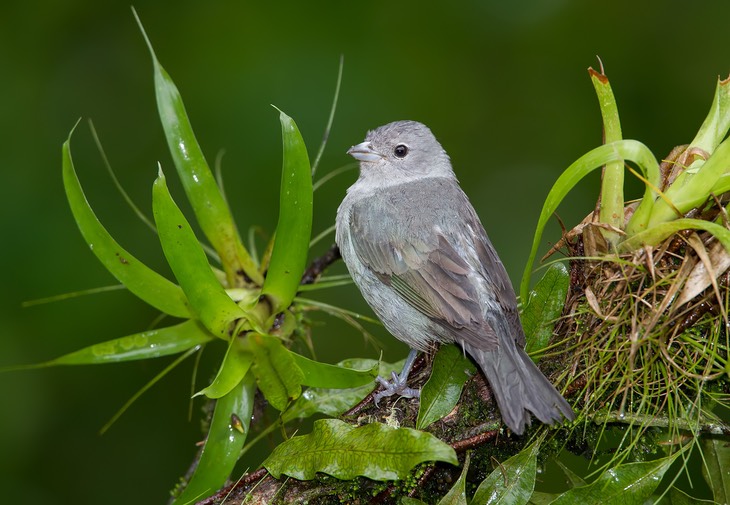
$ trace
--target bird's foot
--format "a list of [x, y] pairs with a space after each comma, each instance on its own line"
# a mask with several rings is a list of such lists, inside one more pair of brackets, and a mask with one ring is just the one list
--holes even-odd
[[409, 375], [418, 353], [415, 349], [411, 349], [409, 354], [405, 361], [400, 374], [392, 371], [392, 379], [390, 382], [379, 376], [375, 379], [384, 389], [374, 395], [374, 402], [377, 408], [379, 401], [383, 398], [398, 395], [401, 397], [412, 398], [420, 397], [420, 389], [416, 389], [408, 387], [407, 382]]
[[408, 387], [407, 382], [408, 377], [392, 372], [392, 380], [389, 381], [379, 376], [375, 379], [384, 388], [374, 395], [374, 402], [377, 407], [381, 399], [396, 395], [407, 398], [416, 398], [420, 397], [420, 389], [417, 389]]

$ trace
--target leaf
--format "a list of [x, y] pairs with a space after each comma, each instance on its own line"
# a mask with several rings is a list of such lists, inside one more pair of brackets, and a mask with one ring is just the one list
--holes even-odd
[[376, 363], [368, 370], [359, 370], [337, 365], [333, 365], [314, 361], [298, 354], [287, 350], [290, 354], [297, 366], [303, 373], [302, 384], [309, 386], [321, 388], [342, 389], [354, 388], [373, 383], [378, 374], [378, 364]]
[[78, 365], [111, 363], [154, 358], [179, 353], [209, 341], [214, 337], [195, 321], [187, 321], [178, 325], [146, 331], [92, 345], [49, 361], [41, 365]]
[[720, 144], [710, 158], [705, 162], [697, 173], [680, 181], [680, 175], [665, 193], [666, 200], [662, 199], [657, 200], [651, 213], [648, 229], [655, 225], [678, 218], [677, 211], [682, 215], [695, 207], [702, 205], [709, 197], [716, 184], [727, 171], [730, 164], [730, 142], [726, 140]]
[[449, 414], [454, 408], [458, 401], [465, 383], [476, 371], [474, 364], [465, 356], [460, 348], [452, 344], [441, 346], [434, 358], [431, 375], [421, 390], [420, 402], [416, 428], [422, 430], [434, 422]]
[[[363, 386], [350, 389], [329, 389], [312, 387], [307, 389], [282, 415], [282, 419], [285, 424], [294, 419], [302, 419], [320, 413], [333, 417], [338, 417], [362, 401], [375, 387], [374, 381]], [[403, 360], [393, 364], [384, 363], [369, 359], [351, 359], [339, 363], [340, 366], [361, 370], [369, 370], [379, 366], [379, 375], [386, 378], [394, 371], [399, 372], [402, 368]]]
[[280, 111], [284, 154], [279, 205], [279, 215], [274, 244], [266, 278], [261, 293], [268, 296], [273, 300], [273, 314], [277, 314], [289, 306], [296, 295], [306, 264], [312, 225], [313, 198], [311, 170], [305, 144], [295, 123], [290, 117]]
[[[253, 376], [249, 372], [235, 388], [226, 395], [217, 400], [209, 431], [195, 471], [184, 490], [175, 499], [172, 505], [181, 505], [196, 502], [211, 495], [223, 486], [233, 470], [247, 436], [254, 405], [255, 387]], [[243, 433], [238, 429], [243, 428]]]
[[570, 283], [570, 279], [567, 268], [561, 263], [553, 263], [547, 270], [541, 279], [530, 293], [527, 303], [520, 316], [526, 338], [526, 352], [531, 353], [547, 347], [552, 335], [555, 322], [562, 314]]
[[[691, 148], [698, 148], [710, 154], [712, 154], [725, 137], [730, 127], [730, 80], [727, 79], [723, 80], [718, 79], [712, 105], [708, 114], [695, 137], [689, 145]], [[695, 175], [700, 167], [704, 164], [705, 160], [700, 158], [695, 160], [679, 175], [674, 182], [681, 186]]]
[[301, 387], [304, 375], [295, 362], [291, 352], [286, 349], [278, 338], [256, 333], [249, 333], [247, 338], [250, 349], [254, 356], [254, 363], [252, 369], [261, 392], [273, 407], [280, 411], [284, 411], [291, 402], [299, 397], [302, 391]]
[[727, 438], [706, 437], [708, 438], [702, 438], [702, 448], [703, 458], [705, 463], [702, 468], [702, 472], [705, 479], [712, 490], [714, 499], [718, 503], [730, 503], [730, 451]]
[[[601, 195], [599, 215], [600, 222], [610, 225], [617, 229], [623, 229], [624, 225], [624, 169], [622, 161], [614, 161], [607, 164], [603, 171], [601, 186]], [[621, 128], [617, 106], [608, 78], [603, 74], [589, 67], [589, 73], [598, 98], [603, 122], [604, 143], [608, 144], [622, 139]], [[601, 232], [614, 249], [620, 238], [616, 232], [601, 229]]]
[[243, 337], [233, 337], [230, 341], [226, 354], [216, 376], [209, 386], [194, 395], [195, 396], [204, 395], [212, 399], [216, 399], [225, 395], [235, 387], [247, 373], [253, 362], [253, 355], [247, 351], [243, 341]]
[[659, 224], [654, 225], [649, 229], [635, 235], [621, 243], [619, 247], [621, 251], [629, 251], [634, 250], [643, 245], [657, 245], [673, 234], [681, 230], [694, 229], [704, 230], [710, 233], [721, 242], [726, 249], [730, 251], [730, 231], [718, 224], [700, 219], [683, 218]]
[[379, 423], [370, 423], [357, 428], [337, 419], [322, 419], [314, 422], [312, 434], [296, 436], [280, 444], [262, 464], [277, 479], [283, 474], [302, 480], [313, 479], [318, 472], [329, 474], [339, 479], [350, 479], [361, 476], [380, 481], [405, 478], [415, 465], [428, 461], [442, 461], [457, 465], [458, 461], [454, 449], [429, 433], [407, 428], [395, 428]]
[[652, 494], [659, 484], [664, 474], [680, 453], [678, 452], [671, 456], [648, 462], [632, 463], [617, 466], [606, 471], [594, 482], [586, 486], [574, 488], [558, 496], [552, 505], [564, 505], [580, 503], [594, 503], [622, 505], [642, 505]]
[[463, 469], [457, 481], [442, 499], [438, 503], [438, 505], [467, 505], [466, 488], [466, 477], [468, 472], [470, 457], [467, 451]]
[[522, 505], [527, 503], [534, 490], [536, 473], [537, 457], [541, 440], [539, 439], [524, 448], [517, 454], [511, 457], [494, 470], [485, 480], [481, 482], [471, 502], [472, 505], [493, 505], [497, 504]]
[[660, 182], [659, 165], [650, 150], [643, 144], [634, 140], [621, 140], [595, 148], [582, 156], [568, 167], [560, 176], [551, 189], [543, 205], [538, 221], [530, 254], [523, 275], [520, 287], [521, 299], [526, 300], [528, 295], [532, 270], [544, 229], [549, 219], [562, 201], [578, 182], [594, 170], [610, 162], [628, 160], [632, 161], [638, 165], [650, 185], [646, 186], [642, 203], [635, 212], [632, 220], [637, 231], [644, 229], [650, 213], [656, 193], [652, 187], [657, 188]]
[[180, 287], [149, 268], [117, 243], [99, 221], [87, 201], [74, 168], [70, 148], [72, 131], [62, 148], [63, 160], [63, 181], [66, 194], [72, 213], [82, 235], [92, 251], [110, 273], [122, 283], [131, 292], [150, 305], [161, 311], [174, 317], [187, 318], [191, 317], [191, 312], [185, 295]]
[[531, 496], [528, 503], [532, 505], [550, 505], [557, 495], [555, 494], [535, 491]]
[[155, 90], [159, 114], [171, 154], [180, 179], [202, 230], [219, 255], [230, 287], [236, 287], [235, 279], [242, 270], [251, 279], [259, 285], [263, 282], [263, 278], [241, 242], [228, 206], [216, 183], [215, 179], [196, 139], [189, 120], [180, 94], [175, 84], [160, 63], [137, 15], [133, 10], [136, 20], [148, 46], [153, 61]]
[[659, 505], [716, 505], [716, 502], [709, 500], [698, 499], [690, 496], [683, 491], [674, 486], [670, 488], [668, 493], [663, 500], [659, 502]]
[[173, 200], [167, 187], [164, 175], [161, 170], [153, 185], [153, 213], [163, 251], [171, 268], [187, 297], [195, 315], [215, 336], [226, 339], [230, 337], [233, 321], [245, 317], [245, 313], [227, 294], [211, 269], [206, 256], [192, 229], [182, 213]]
[[586, 481], [581, 477], [575, 473], [570, 469], [556, 457], [555, 461], [561, 469], [567, 478], [569, 483], [570, 483], [571, 487], [579, 487], [587, 485]]

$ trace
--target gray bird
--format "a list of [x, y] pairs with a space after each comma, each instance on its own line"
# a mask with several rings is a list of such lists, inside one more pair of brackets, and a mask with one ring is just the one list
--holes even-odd
[[378, 378], [384, 388], [375, 399], [395, 395], [414, 397], [420, 392], [407, 386], [407, 378], [418, 351], [427, 351], [437, 342], [457, 343], [474, 359], [488, 380], [505, 424], [516, 434], [522, 434], [530, 421], [529, 410], [541, 421], [548, 424], [575, 417], [569, 405], [523, 350], [525, 337], [519, 318], [515, 293], [507, 274], [470, 202], [458, 184], [448, 156], [427, 126], [413, 121], [397, 121], [368, 132], [365, 141], [349, 149], [348, 153], [360, 162], [360, 177], [349, 189], [336, 215], [336, 240], [347, 268], [363, 296], [390, 333], [412, 348], [400, 375], [394, 374], [391, 382]]

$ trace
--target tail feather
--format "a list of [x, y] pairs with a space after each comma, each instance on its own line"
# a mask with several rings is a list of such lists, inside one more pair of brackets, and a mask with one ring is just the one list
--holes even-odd
[[513, 342], [504, 342], [495, 350], [485, 351], [464, 343], [464, 348], [475, 360], [485, 375], [496, 399], [503, 421], [514, 433], [521, 435], [530, 423], [529, 410], [542, 422], [548, 424], [562, 421], [563, 416], [571, 421], [575, 416], [569, 404], [548, 380], [529, 357], [524, 350]]

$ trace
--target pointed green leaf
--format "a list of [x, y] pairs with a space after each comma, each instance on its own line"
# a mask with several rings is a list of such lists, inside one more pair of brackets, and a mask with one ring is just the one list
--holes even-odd
[[[601, 223], [608, 224], [618, 229], [623, 229], [624, 225], [624, 167], [622, 161], [614, 161], [607, 164], [604, 169], [601, 186], [601, 195], [599, 215]], [[589, 73], [598, 98], [603, 122], [604, 142], [606, 144], [623, 139], [617, 106], [608, 78], [603, 74], [590, 68]], [[614, 248], [619, 239], [619, 235], [612, 231], [601, 229], [601, 233]]]
[[217, 401], [208, 434], [201, 455], [194, 473], [184, 490], [175, 499], [172, 505], [180, 505], [194, 503], [213, 494], [224, 485], [233, 470], [247, 436], [253, 410], [256, 387], [253, 377], [249, 372], [234, 389]]
[[631, 463], [617, 466], [606, 471], [595, 481], [587, 486], [574, 488], [558, 496], [552, 505], [566, 505], [578, 503], [601, 503], [607, 505], [642, 505], [652, 494], [659, 484], [664, 474], [680, 453], [678, 452], [671, 456], [652, 461], [639, 463]]
[[657, 245], [673, 234], [679, 231], [693, 229], [708, 231], [723, 244], [726, 249], [730, 252], [730, 232], [723, 226], [712, 222], [699, 219], [683, 218], [655, 225], [648, 229], [631, 237], [620, 244], [618, 248], [622, 251], [632, 251], [644, 245]]
[[577, 183], [594, 170], [610, 162], [627, 160], [635, 162], [649, 183], [646, 187], [644, 196], [640, 205], [636, 210], [629, 225], [633, 222], [635, 232], [645, 229], [656, 194], [653, 188], [659, 187], [660, 181], [659, 165], [650, 150], [643, 144], [634, 140], [621, 140], [595, 148], [582, 156], [568, 167], [561, 175], [555, 183], [548, 194], [542, 208], [534, 236], [531, 251], [523, 275], [520, 288], [521, 299], [527, 300], [532, 270], [544, 229], [548, 221], [564, 198]]
[[295, 123], [290, 117], [280, 111], [284, 153], [279, 205], [279, 215], [275, 239], [266, 279], [261, 293], [269, 296], [273, 303], [273, 314], [278, 313], [290, 305], [296, 294], [305, 269], [311, 234], [313, 201], [311, 170], [305, 144]]
[[537, 459], [541, 440], [537, 440], [530, 445], [524, 448], [517, 454], [511, 457], [494, 470], [479, 486], [471, 502], [474, 505], [524, 505], [528, 502], [533, 492], [535, 483]]
[[288, 351], [303, 374], [302, 384], [313, 387], [322, 388], [339, 389], [354, 388], [373, 383], [378, 374], [378, 364], [376, 363], [368, 370], [358, 370], [337, 365], [333, 365], [314, 361], [298, 354]]
[[277, 478], [284, 474], [302, 480], [312, 479], [319, 472], [328, 474], [340, 479], [350, 479], [361, 476], [376, 480], [389, 480], [405, 478], [415, 465], [428, 461], [444, 461], [457, 466], [458, 462], [454, 449], [429, 433], [407, 428], [395, 428], [379, 423], [370, 423], [357, 428], [336, 419], [323, 419], [314, 422], [312, 434], [293, 437], [278, 446], [262, 465]]
[[528, 503], [532, 505], [548, 505], [554, 501], [558, 494], [547, 493], [535, 491], [530, 498]]
[[58, 365], [80, 365], [112, 363], [161, 357], [182, 352], [211, 340], [214, 337], [195, 321], [190, 320], [180, 324], [168, 327], [150, 330], [92, 345], [64, 355], [44, 363], [27, 366], [32, 368]]
[[253, 360], [253, 355], [246, 348], [243, 341], [244, 337], [233, 337], [230, 341], [226, 354], [216, 376], [210, 385], [199, 392], [194, 396], [204, 395], [209, 398], [216, 399], [228, 394], [241, 380], [245, 376], [252, 364]]
[[271, 336], [254, 333], [248, 333], [249, 348], [254, 356], [254, 363], [252, 369], [261, 392], [273, 407], [280, 411], [284, 411], [290, 403], [301, 395], [301, 387], [304, 375], [292, 357], [292, 353], [285, 348], [279, 339]]
[[[717, 505], [718, 502], [710, 500], [705, 500], [692, 497], [683, 491], [673, 486], [663, 500], [659, 502], [659, 505]], [[719, 502], [723, 504], [728, 502]]]
[[[350, 389], [330, 389], [310, 387], [281, 415], [284, 423], [297, 419], [302, 419], [320, 413], [333, 417], [338, 417], [362, 401], [375, 387], [375, 382], [373, 381], [365, 385]], [[368, 371], [380, 365], [378, 374], [382, 377], [389, 377], [393, 371], [399, 372], [403, 365], [403, 360], [392, 364], [369, 359], [351, 359], [339, 363], [340, 366], [363, 371]]]
[[434, 359], [431, 376], [422, 388], [416, 428], [422, 430], [451, 412], [459, 400], [464, 384], [476, 371], [474, 364], [466, 357], [458, 346], [451, 344], [440, 346]]
[[169, 193], [164, 176], [161, 171], [153, 186], [153, 214], [164, 253], [171, 268], [187, 297], [195, 315], [215, 336], [226, 339], [230, 337], [233, 322], [245, 316], [243, 310], [229, 297], [211, 269], [206, 256], [191, 227]]
[[727, 171], [730, 164], [730, 140], [721, 143], [709, 159], [703, 164], [701, 169], [690, 178], [685, 179], [683, 184], [677, 184], [676, 180], [665, 193], [666, 199], [672, 202], [671, 207], [663, 198], [657, 200], [651, 213], [648, 227], [678, 218], [677, 211], [683, 215], [693, 208], [702, 205], [709, 197], [711, 192], [721, 178]]
[[[708, 114], [695, 137], [689, 145], [692, 148], [699, 148], [711, 155], [726, 136], [730, 127], [730, 79], [722, 80], [718, 79], [712, 105]], [[693, 161], [675, 180], [676, 186], [682, 186], [697, 174], [706, 161], [700, 158]]]
[[575, 473], [563, 463], [559, 459], [555, 459], [556, 464], [560, 467], [572, 487], [581, 487], [587, 485], [587, 482], [581, 477]]
[[117, 278], [131, 292], [144, 301], [162, 312], [176, 317], [185, 318], [191, 317], [191, 312], [185, 295], [180, 287], [149, 268], [138, 260], [115, 241], [99, 221], [87, 201], [75, 171], [71, 155], [70, 146], [72, 131], [67, 140], [63, 145], [63, 182], [69, 204], [82, 235], [95, 255], [113, 276]]
[[520, 316], [527, 341], [525, 350], [529, 353], [545, 348], [548, 344], [552, 335], [555, 322], [561, 316], [569, 289], [570, 279], [567, 268], [561, 263], [553, 263], [547, 270], [541, 279], [530, 293], [529, 299]]
[[468, 452], [467, 454], [462, 471], [457, 481], [442, 499], [438, 503], [438, 505], [467, 505], [466, 488], [466, 479], [469, 467], [470, 457]]
[[236, 287], [235, 279], [242, 272], [259, 285], [263, 282], [263, 278], [243, 246], [237, 231], [230, 211], [196, 139], [181, 96], [176, 86], [166, 71], [160, 64], [139, 19], [135, 14], [153, 60], [155, 90], [159, 114], [173, 160], [178, 173], [202, 230], [219, 255], [230, 287]]
[[714, 499], [718, 503], [730, 503], [730, 451], [727, 438], [721, 438], [710, 437], [702, 439], [702, 448], [703, 458], [705, 463], [702, 468], [703, 475], [706, 481], [712, 490]]

